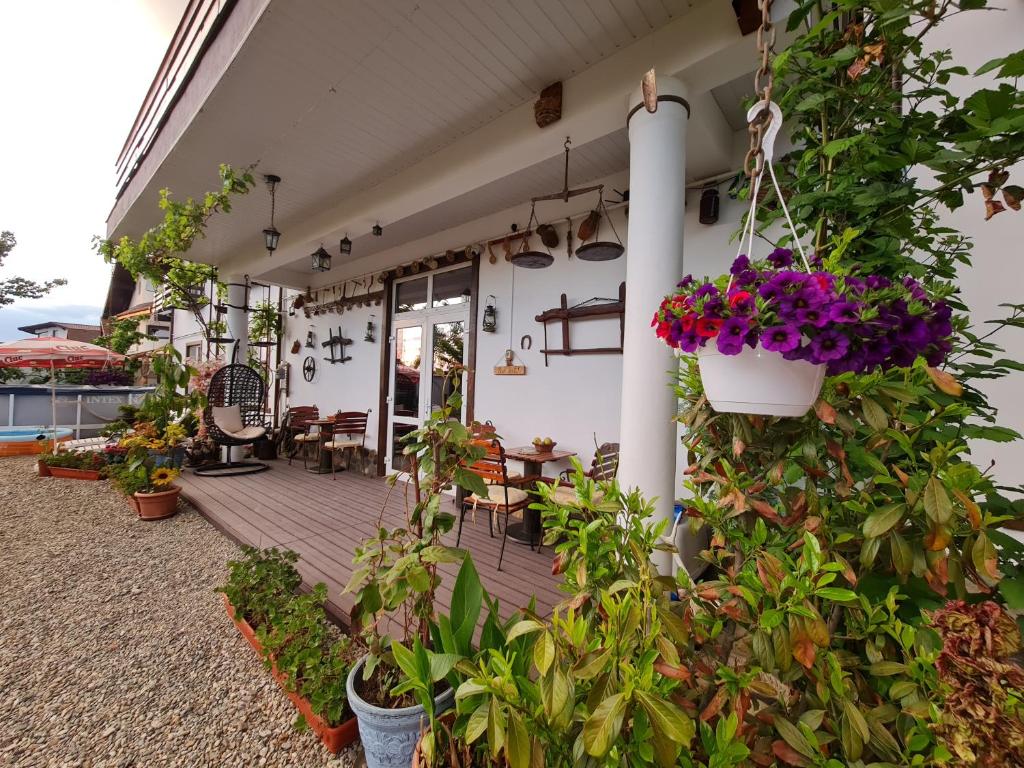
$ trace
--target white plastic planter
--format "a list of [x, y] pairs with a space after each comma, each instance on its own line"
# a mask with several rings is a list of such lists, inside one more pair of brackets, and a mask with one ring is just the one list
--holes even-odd
[[805, 361], [787, 361], [778, 353], [765, 350], [759, 346], [752, 349], [745, 346], [740, 354], [732, 356], [722, 355], [712, 343], [697, 352], [700, 373], [706, 396], [715, 411], [729, 413], [741, 413], [787, 417], [801, 417], [808, 411], [816, 400], [821, 388], [826, 368], [824, 364], [812, 364]]

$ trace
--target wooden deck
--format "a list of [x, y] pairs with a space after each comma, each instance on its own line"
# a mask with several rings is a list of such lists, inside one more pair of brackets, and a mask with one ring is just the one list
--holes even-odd
[[[357, 544], [375, 533], [382, 507], [386, 503], [383, 526], [394, 527], [405, 525], [405, 504], [401, 482], [389, 495], [386, 481], [340, 471], [335, 478], [305, 471], [299, 461], [290, 466], [285, 459], [270, 461], [271, 470], [254, 475], [218, 478], [197, 476], [187, 469], [179, 479], [185, 497], [220, 530], [239, 543], [262, 547], [274, 546], [294, 550], [301, 556], [298, 567], [307, 586], [320, 582], [327, 584], [329, 599], [328, 608], [335, 618], [347, 624], [353, 596], [341, 593], [352, 572], [352, 558]], [[502, 571], [496, 570], [501, 537], [489, 537], [486, 513], [479, 511], [475, 522], [467, 514], [460, 546], [470, 552], [485, 587], [502, 605], [502, 614], [508, 616], [515, 608], [524, 607], [535, 594], [539, 611], [546, 615], [565, 595], [557, 590], [558, 578], [550, 575], [552, 550], [546, 547], [540, 554], [509, 539], [506, 545]], [[447, 611], [458, 566], [446, 564], [439, 602]], [[454, 529], [447, 543], [455, 544]]]

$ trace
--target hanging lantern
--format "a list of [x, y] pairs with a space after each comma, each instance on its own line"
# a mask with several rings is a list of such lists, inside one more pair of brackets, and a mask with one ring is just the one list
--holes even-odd
[[375, 334], [374, 321], [375, 315], [371, 314], [366, 327], [366, 332], [364, 337], [364, 341], [373, 343], [375, 340]]
[[266, 249], [271, 256], [278, 247], [281, 234], [276, 228], [274, 224], [274, 220], [276, 196], [276, 185], [282, 181], [280, 177], [272, 174], [264, 175], [264, 180], [270, 192], [271, 200], [271, 205], [270, 226], [263, 230]]
[[487, 299], [487, 303], [484, 309], [482, 324], [482, 330], [486, 332], [493, 333], [497, 331], [496, 318], [496, 297], [490, 294]]
[[700, 198], [699, 211], [699, 223], [707, 225], [715, 224], [719, 218], [720, 201], [717, 187], [709, 186], [702, 189]]
[[381, 237], [383, 234], [383, 229], [381, 225], [377, 222], [372, 229], [372, 234], [377, 237]]
[[352, 241], [348, 238], [347, 233], [340, 241], [340, 253], [343, 255], [347, 255], [351, 254], [352, 250]]
[[315, 272], [325, 272], [331, 270], [331, 254], [324, 249], [322, 245], [311, 255], [312, 263], [311, 269]]
[[314, 331], [310, 329], [307, 333], [307, 337], [305, 345], [306, 348], [315, 348]]

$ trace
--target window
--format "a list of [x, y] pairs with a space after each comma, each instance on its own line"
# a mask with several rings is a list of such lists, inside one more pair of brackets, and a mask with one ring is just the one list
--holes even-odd
[[428, 277], [397, 283], [395, 298], [395, 313], [423, 310], [427, 307], [428, 289]]
[[149, 324], [146, 328], [146, 334], [154, 337], [157, 339], [166, 340], [170, 338], [170, 331], [167, 326], [161, 325]]
[[434, 308], [451, 306], [469, 302], [471, 294], [472, 268], [463, 268], [439, 273], [433, 275], [432, 304]]
[[192, 343], [186, 345], [185, 355], [186, 359], [195, 362], [199, 362], [201, 357], [201, 343]]

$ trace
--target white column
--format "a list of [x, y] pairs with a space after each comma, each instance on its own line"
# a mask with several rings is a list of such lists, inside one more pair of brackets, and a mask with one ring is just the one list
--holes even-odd
[[[683, 269], [685, 178], [685, 140], [689, 111], [684, 84], [673, 77], [657, 77], [658, 106], [653, 114], [644, 108], [639, 87], [629, 103], [628, 134], [630, 144], [629, 217], [627, 248], [626, 298], [621, 407], [619, 480], [624, 488], [639, 488], [647, 498], [657, 497], [655, 518], [672, 520], [674, 507], [677, 433], [673, 418], [678, 408], [669, 373], [677, 367], [673, 351], [652, 331], [651, 319], [660, 302], [681, 278]], [[655, 559], [663, 573], [671, 573], [670, 559], [662, 552]]]
[[[248, 316], [245, 310], [247, 298], [247, 294], [244, 276], [233, 275], [221, 279], [227, 285], [226, 312], [227, 336], [239, 342], [235, 362], [242, 364], [247, 364], [248, 358]], [[226, 356], [226, 362], [230, 362], [232, 349], [225, 350]]]

